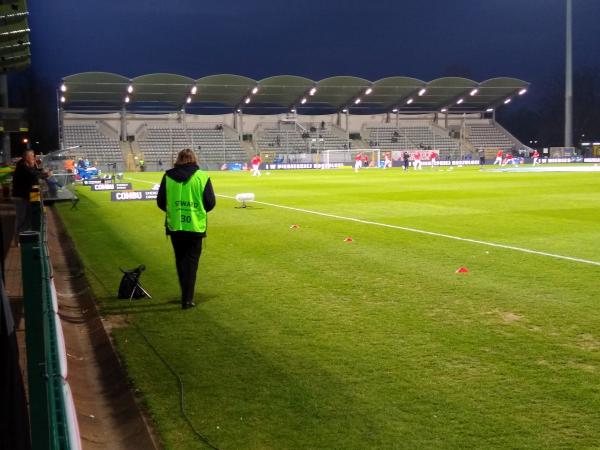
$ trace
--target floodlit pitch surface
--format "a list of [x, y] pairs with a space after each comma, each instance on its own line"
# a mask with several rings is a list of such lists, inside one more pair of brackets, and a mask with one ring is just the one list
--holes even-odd
[[[117, 324], [113, 332], [118, 349], [167, 449], [205, 448], [179, 415], [178, 382], [128, 320], [136, 324], [183, 381], [185, 408], [193, 425], [216, 447], [253, 449], [478, 448], [597, 448], [600, 444], [600, 265], [600, 214], [600, 175], [596, 173], [494, 173], [465, 168], [404, 173], [400, 170], [273, 171], [258, 178], [245, 173], [211, 173], [215, 189], [221, 196], [254, 191], [257, 201], [346, 217], [336, 218], [262, 204], [238, 210], [235, 200], [221, 197], [209, 218], [209, 234], [200, 263], [195, 309], [181, 311], [172, 250], [163, 233], [164, 214], [151, 202], [110, 203], [108, 192], [90, 192], [89, 186], [77, 189], [81, 199], [77, 211], [64, 204], [58, 206], [86, 266], [86, 273], [107, 319]], [[122, 268], [142, 263], [148, 267], [141, 280], [154, 299], [130, 302], [114, 298]], [[131, 174], [135, 188], [150, 189], [160, 174]], [[433, 232], [440, 236], [387, 227], [382, 224]], [[538, 254], [485, 244], [501, 244], [544, 253]], [[581, 262], [557, 258], [547, 254], [578, 258]], [[455, 274], [458, 267], [468, 267], [469, 273]], [[481, 243], [457, 240], [450, 237], [470, 238]]]

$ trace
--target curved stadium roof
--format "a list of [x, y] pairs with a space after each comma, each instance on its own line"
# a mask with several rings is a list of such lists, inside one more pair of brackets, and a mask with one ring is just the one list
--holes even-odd
[[224, 74], [208, 76], [196, 79], [174, 74], [149, 74], [131, 78], [116, 74], [101, 72], [86, 72], [65, 77], [61, 86], [62, 106], [66, 111], [85, 112], [116, 111], [125, 107], [129, 112], [157, 112], [176, 111], [185, 107], [186, 111], [203, 114], [230, 112], [238, 110], [251, 114], [270, 114], [286, 112], [295, 108], [299, 114], [323, 114], [347, 110], [354, 114], [369, 114], [386, 112], [419, 113], [446, 110], [453, 113], [480, 112], [499, 106], [507, 99], [525, 92], [530, 83], [515, 78], [503, 77], [478, 82], [464, 78], [452, 77], [441, 78], [428, 82], [409, 77], [395, 76], [373, 81], [351, 76], [336, 76], [317, 81], [295, 75], [280, 75], [258, 80], [238, 75]]

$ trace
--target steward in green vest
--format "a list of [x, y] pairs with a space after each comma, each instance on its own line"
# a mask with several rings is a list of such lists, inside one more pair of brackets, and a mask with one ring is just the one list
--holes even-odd
[[166, 224], [168, 231], [172, 232], [177, 231], [186, 231], [198, 233], [205, 233], [207, 226], [207, 214], [204, 208], [202, 200], [205, 186], [209, 180], [208, 175], [204, 172], [197, 170], [190, 178], [182, 182], [177, 181], [165, 174], [166, 184], [166, 197], [167, 201], [166, 210]]
[[207, 226], [207, 213], [214, 208], [216, 201], [211, 181], [207, 173], [200, 170], [197, 164], [196, 156], [192, 150], [186, 149], [179, 153], [173, 169], [168, 170], [162, 178], [157, 198], [157, 204], [166, 214], [165, 223], [166, 233], [170, 236], [175, 255], [177, 272], [182, 294], [182, 308], [187, 309], [196, 305], [193, 301], [197, 269], [202, 249], [202, 240], [206, 236]]

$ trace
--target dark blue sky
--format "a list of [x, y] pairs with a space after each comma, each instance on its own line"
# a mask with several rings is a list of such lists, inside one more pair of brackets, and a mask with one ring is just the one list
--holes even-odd
[[[496, 76], [514, 76], [535, 83], [562, 73], [564, 56], [564, 0], [405, 0], [401, 1], [313, 0], [296, 1], [246, 0], [207, 1], [193, 0], [29, 0], [33, 71], [40, 78], [58, 84], [61, 77], [85, 71], [109, 71], [131, 77], [154, 72], [170, 72], [196, 77], [219, 73], [235, 73], [258, 79], [278, 74], [293, 74], [319, 79], [334, 75], [357, 75], [373, 80], [392, 75], [406, 75], [428, 80], [449, 74], [449, 68], [466, 68], [477, 82]], [[600, 0], [574, 0], [575, 67], [600, 64], [600, 35], [597, 21], [600, 16]]]

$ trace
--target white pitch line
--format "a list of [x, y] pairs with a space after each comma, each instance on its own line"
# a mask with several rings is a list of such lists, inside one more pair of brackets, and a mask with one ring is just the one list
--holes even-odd
[[[253, 203], [310, 214], [369, 225], [395, 229], [432, 236], [439, 237], [476, 244], [517, 251], [525, 253], [582, 263], [591, 265], [600, 266], [600, 262], [578, 258], [551, 253], [538, 251], [520, 247], [484, 241], [428, 231], [414, 228], [388, 224], [332, 214], [322, 212], [259, 201], [253, 201]], [[231, 199], [236, 199], [234, 197], [223, 195], [216, 196]]]
[[123, 179], [129, 180], [136, 181], [153, 185], [158, 184], [160, 184], [160, 180], [156, 182], [145, 180], [129, 177], [123, 177]]
[[[258, 201], [254, 200], [253, 203], [310, 214], [341, 220], [344, 220], [364, 224], [400, 230], [427, 235], [487, 246], [517, 251], [519, 252], [554, 258], [591, 265], [600, 266], [600, 262], [578, 258], [551, 253], [538, 251], [520, 247], [478, 240], [418, 229], [414, 228], [388, 224], [332, 214], [323, 212]], [[126, 178], [135, 181], [143, 182], [154, 185], [154, 182], [132, 178]], [[231, 199], [236, 197], [218, 194], [216, 196]]]

